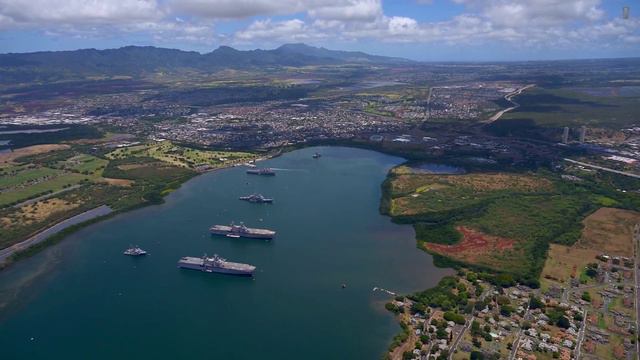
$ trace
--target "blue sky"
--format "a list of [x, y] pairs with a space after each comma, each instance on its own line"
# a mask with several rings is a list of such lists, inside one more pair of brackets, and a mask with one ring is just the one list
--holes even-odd
[[[111, 48], [129, 45], [149, 45], [207, 52], [226, 44], [240, 49], [273, 48], [285, 43], [300, 42], [335, 49], [366, 51], [370, 53], [430, 61], [523, 60], [640, 56], [640, 0], [321, 0], [5, 0], [0, 0], [0, 52], [23, 52], [47, 50], [71, 50], [81, 48]], [[630, 18], [622, 19], [623, 6], [630, 6]]]

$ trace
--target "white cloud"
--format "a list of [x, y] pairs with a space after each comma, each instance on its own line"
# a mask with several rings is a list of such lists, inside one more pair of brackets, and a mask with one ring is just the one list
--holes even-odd
[[0, 28], [41, 29], [46, 36], [60, 36], [80, 38], [95, 38], [116, 36], [134, 33], [143, 33], [148, 34], [158, 42], [176, 40], [207, 44], [212, 43], [215, 39], [212, 25], [195, 21], [187, 21], [173, 17], [155, 0], [31, 0], [27, 1], [15, 0], [0, 0]]
[[245, 43], [251, 43], [267, 41], [272, 43], [293, 42], [301, 42], [317, 40], [327, 37], [326, 35], [306, 25], [304, 21], [297, 19], [275, 22], [268, 19], [253, 22], [249, 27], [244, 30], [240, 31], [235, 34], [235, 38], [236, 42]]
[[308, 14], [313, 17], [317, 18], [347, 21], [370, 21], [375, 19], [381, 17], [383, 13], [381, 0], [348, 0], [326, 5], [311, 9], [309, 9]]
[[196, 15], [202, 17], [222, 19], [223, 18], [238, 18], [249, 17], [259, 15], [272, 15], [281, 14], [289, 12], [298, 12], [303, 10], [301, 2], [292, 0], [281, 0], [277, 1], [269, 0], [171, 0], [170, 7], [175, 11], [183, 13]]
[[14, 20], [0, 13], [0, 29], [6, 28], [10, 28], [15, 26]]
[[388, 23], [389, 33], [392, 35], [411, 35], [415, 34], [418, 30], [419, 26], [417, 21], [411, 18], [395, 16], [388, 19]]
[[[135, 33], [147, 34], [158, 42], [183, 41], [211, 45], [223, 39], [226, 44], [242, 43], [246, 45], [261, 46], [286, 42], [343, 41], [358, 41], [362, 39], [386, 42], [481, 45], [491, 42], [509, 43], [513, 47], [594, 46], [605, 44], [637, 44], [640, 40], [640, 24], [638, 20], [607, 19], [602, 7], [602, 0], [449, 0], [463, 6], [463, 12], [446, 20], [430, 22], [419, 21], [410, 14], [390, 16], [384, 13], [382, 0], [27, 0], [0, 0], [0, 29], [37, 29], [51, 36], [64, 36], [101, 37]], [[261, 16], [243, 29], [227, 34], [214, 34], [214, 22], [254, 16]], [[277, 15], [294, 16], [285, 20], [275, 20], [268, 17]], [[432, 11], [432, 6], [415, 6], [420, 11]], [[429, 0], [414, 0], [414, 3], [430, 4]]]
[[383, 42], [401, 42], [481, 45], [492, 42], [510, 43], [515, 47], [534, 47], [576, 45], [592, 46], [599, 41], [607, 41], [612, 43], [635, 42], [640, 34], [640, 25], [637, 21], [615, 20], [606, 20], [599, 0], [476, 0], [452, 0], [465, 5], [467, 11], [446, 21], [432, 22], [420, 22], [413, 18], [404, 16], [385, 16], [381, 10], [365, 11], [366, 6], [360, 9], [363, 18], [368, 16], [370, 21], [356, 21], [359, 17], [347, 12], [340, 12], [341, 16], [329, 11], [323, 13], [317, 10], [309, 11], [311, 18], [306, 22], [300, 19], [292, 26], [292, 21], [284, 22], [256, 21], [246, 29], [237, 33], [235, 39], [246, 43], [258, 39], [262, 41], [282, 42], [330, 38], [345, 41], [356, 41], [362, 39], [370, 39]]
[[170, 0], [169, 5], [174, 11], [195, 16], [215, 19], [238, 18], [243, 18], [261, 15], [276, 15], [306, 13], [313, 17], [332, 19], [348, 19], [367, 20], [382, 14], [381, 0]]
[[576, 21], [595, 21], [601, 18], [605, 14], [600, 8], [600, 0], [486, 0], [473, 3], [475, 7], [480, 6], [482, 14], [493, 23], [500, 26], [513, 27], [520, 27], [536, 25], [539, 26], [556, 26], [570, 23]]
[[19, 25], [72, 24], [81, 24], [126, 23], [138, 21], [160, 19], [162, 15], [156, 0], [31, 0], [27, 1], [17, 0], [0, 0], [0, 16], [11, 19], [14, 24]]

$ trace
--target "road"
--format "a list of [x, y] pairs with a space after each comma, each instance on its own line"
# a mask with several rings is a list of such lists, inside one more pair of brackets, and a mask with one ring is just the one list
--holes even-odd
[[469, 321], [467, 321], [464, 327], [460, 332], [449, 349], [450, 349], [448, 359], [451, 360], [458, 345], [464, 334], [468, 329], [471, 325], [475, 318], [476, 317], [472, 317]]
[[575, 358], [580, 360], [580, 353], [583, 340], [584, 340], [584, 336], [586, 327], [587, 319], [587, 311], [585, 310], [583, 315], [583, 319], [581, 328], [579, 333], [578, 336], [576, 347], [576, 354]]
[[109, 207], [105, 205], [101, 206], [62, 221], [19, 243], [13, 245], [4, 249], [0, 250], [0, 264], [5, 262], [10, 257], [16, 253], [27, 249], [44, 241], [53, 235], [58, 233], [67, 228], [96, 218], [110, 214], [113, 210]]
[[521, 105], [511, 99], [514, 97], [521, 94], [524, 91], [530, 88], [535, 86], [534, 84], [530, 84], [520, 88], [513, 92], [506, 95], [504, 99], [512, 103], [514, 105], [506, 109], [501, 110], [488, 119], [482, 122], [487, 123], [491, 123], [499, 119], [507, 112], [517, 109]]
[[621, 171], [609, 168], [599, 166], [570, 159], [566, 158], [562, 160], [572, 163], [595, 169], [609, 172], [618, 174], [635, 178], [640, 179], [640, 175], [628, 172]]
[[[524, 331], [521, 327], [520, 329], [517, 336], [515, 341], [513, 343], [513, 347], [511, 352], [509, 356], [509, 360], [514, 360], [519, 348], [520, 344], [520, 340], [523, 334]], [[530, 304], [531, 302], [529, 300], [525, 313], [523, 317], [523, 320], [527, 320], [529, 317], [530, 308]]]
[[13, 206], [13, 208], [19, 208], [23, 206], [32, 204], [41, 200], [49, 198], [60, 194], [69, 191], [76, 189], [82, 186], [83, 185], [77, 184], [76, 185], [70, 186], [64, 189], [37, 197], [20, 203]]

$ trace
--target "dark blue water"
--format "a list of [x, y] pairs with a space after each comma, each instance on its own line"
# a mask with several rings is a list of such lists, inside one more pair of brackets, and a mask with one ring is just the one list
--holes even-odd
[[[292, 358], [317, 359], [361, 359], [380, 358], [400, 326], [383, 307], [389, 296], [371, 292], [374, 285], [405, 293], [430, 287], [449, 271], [435, 268], [430, 256], [416, 248], [412, 227], [393, 224], [378, 212], [380, 185], [389, 169], [403, 159], [359, 149], [333, 147], [298, 150], [260, 164], [280, 169], [275, 177], [247, 176], [240, 167], [199, 176], [168, 197], [165, 204], [131, 212], [81, 230], [60, 243], [0, 273], [0, 346], [2, 359], [98, 359], [133, 358], [180, 359], [194, 357], [207, 359]], [[176, 262], [183, 255], [197, 256], [215, 253], [234, 261], [250, 263], [258, 267], [255, 279], [234, 277], [177, 269]], [[278, 230], [278, 237], [270, 242], [209, 236], [206, 229], [213, 224], [223, 224], [243, 220], [247, 225]], [[273, 206], [240, 202], [236, 197], [257, 191], [275, 199]], [[146, 258], [129, 258], [121, 253], [130, 244], [137, 244], [151, 253]], [[310, 157], [317, 150], [324, 155], [319, 160]]]

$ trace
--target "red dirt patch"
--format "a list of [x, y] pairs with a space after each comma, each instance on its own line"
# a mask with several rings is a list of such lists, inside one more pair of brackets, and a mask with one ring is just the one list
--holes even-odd
[[453, 245], [449, 245], [426, 243], [425, 247], [429, 250], [437, 253], [455, 258], [461, 258], [469, 261], [485, 255], [510, 249], [512, 249], [515, 242], [514, 240], [500, 237], [483, 234], [482, 232], [462, 226], [456, 228], [463, 236], [462, 240], [458, 243]]
[[614, 356], [617, 359], [621, 359], [625, 358], [625, 353], [624, 348], [620, 345], [616, 345], [613, 350]]

